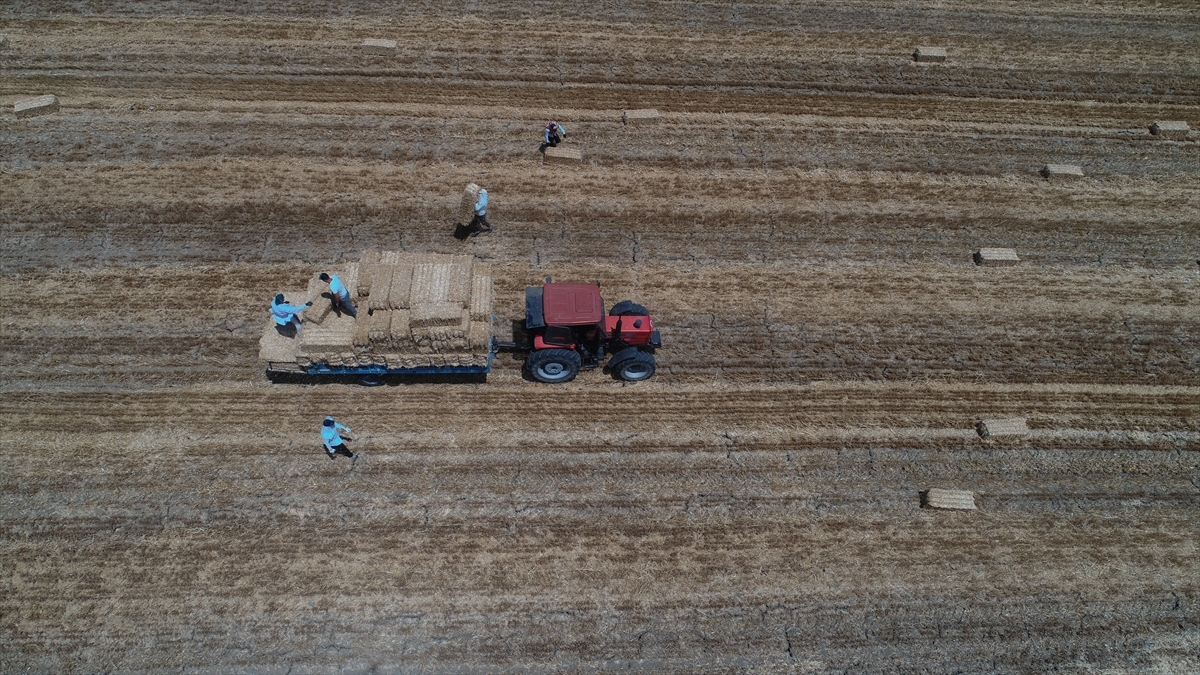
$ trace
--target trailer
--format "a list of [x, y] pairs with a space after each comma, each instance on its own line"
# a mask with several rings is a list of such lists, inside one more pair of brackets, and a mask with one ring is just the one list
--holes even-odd
[[[331, 266], [314, 274], [305, 290], [283, 293], [289, 304], [313, 303], [299, 315], [299, 330], [269, 319], [261, 339], [259, 355], [269, 377], [276, 379], [299, 376], [340, 377], [375, 385], [392, 376], [440, 376], [484, 380], [492, 367], [494, 294], [490, 269], [470, 256], [367, 250], [358, 262]], [[355, 314], [335, 306], [327, 283], [318, 278], [321, 271], [337, 276], [350, 292]]]

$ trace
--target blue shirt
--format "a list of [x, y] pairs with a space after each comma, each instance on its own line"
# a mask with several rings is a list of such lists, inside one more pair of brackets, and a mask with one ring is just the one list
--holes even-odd
[[474, 208], [475, 214], [481, 216], [485, 215], [488, 202], [487, 190], [481, 190], [478, 200]]
[[289, 305], [284, 303], [276, 304], [273, 300], [270, 312], [278, 325], [286, 325], [292, 321], [296, 315], [306, 309], [306, 305]]
[[331, 275], [329, 286], [332, 294], [344, 300], [349, 300], [349, 291], [337, 275]]
[[554, 133], [564, 138], [566, 134], [565, 130], [560, 123], [553, 127], [547, 126], [544, 132], [544, 139], [546, 143], [550, 143], [550, 135]]
[[349, 432], [350, 429], [335, 421], [332, 427], [322, 425], [321, 433], [326, 451], [332, 453], [334, 447], [344, 442], [337, 430], [345, 430]]

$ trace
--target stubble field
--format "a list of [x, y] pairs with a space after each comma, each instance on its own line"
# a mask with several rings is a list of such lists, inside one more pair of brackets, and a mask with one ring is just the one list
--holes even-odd
[[[1200, 673], [1200, 146], [1150, 136], [1154, 120], [1200, 121], [1200, 23], [1192, 2], [745, 2], [145, 3], [119, 1], [12, 3], [0, 8], [0, 210], [0, 492], [0, 672], [593, 672]], [[271, 384], [255, 356], [269, 297], [368, 247], [471, 253], [493, 265], [501, 339], [523, 312], [522, 286], [542, 280], [600, 281], [608, 304], [629, 297], [650, 307], [665, 341], [654, 380], [629, 386], [593, 370], [558, 388], [523, 380], [520, 360], [501, 354], [486, 384]], [[460, 243], [451, 237], [458, 198], [467, 181], [489, 188], [495, 232]], [[544, 167], [536, 150], [546, 119], [561, 120], [583, 164]], [[326, 413], [353, 427], [358, 463], [325, 459], [317, 431]], [[975, 491], [976, 512], [920, 510], [918, 492], [934, 486]], [[977, 418], [1026, 417], [1028, 436], [982, 440], [973, 428]], [[988, 246], [1014, 247], [1024, 262], [1012, 268], [975, 267], [971, 252]], [[12, 102], [50, 92], [62, 100], [57, 114], [16, 119]], [[1085, 179], [1051, 184], [1036, 174], [1047, 163], [1079, 164]], [[623, 126], [622, 109], [655, 107], [663, 114], [652, 126]], [[917, 44], [947, 47], [946, 64], [913, 64]], [[363, 38], [397, 39], [396, 56], [364, 55]]]

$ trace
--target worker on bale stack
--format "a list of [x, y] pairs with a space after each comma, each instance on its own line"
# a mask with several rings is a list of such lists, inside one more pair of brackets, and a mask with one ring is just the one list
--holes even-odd
[[339, 306], [345, 309], [350, 316], [357, 317], [356, 309], [351, 301], [350, 292], [338, 276], [322, 272], [318, 278], [329, 285], [333, 309], [338, 312]]
[[313, 304], [311, 301], [303, 305], [287, 305], [283, 294], [277, 294], [274, 299], [271, 306], [270, 312], [277, 325], [277, 329], [282, 332], [290, 326], [294, 328], [296, 334], [299, 334], [301, 326], [298, 314]]

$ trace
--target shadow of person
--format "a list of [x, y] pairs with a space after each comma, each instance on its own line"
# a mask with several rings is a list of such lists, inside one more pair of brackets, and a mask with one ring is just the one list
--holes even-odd
[[284, 325], [275, 324], [275, 329], [280, 336], [287, 338], [295, 338], [297, 335], [296, 324], [289, 322], [288, 324]]
[[473, 228], [460, 223], [456, 224], [456, 228], [453, 236], [460, 241], [464, 241], [474, 233]]

